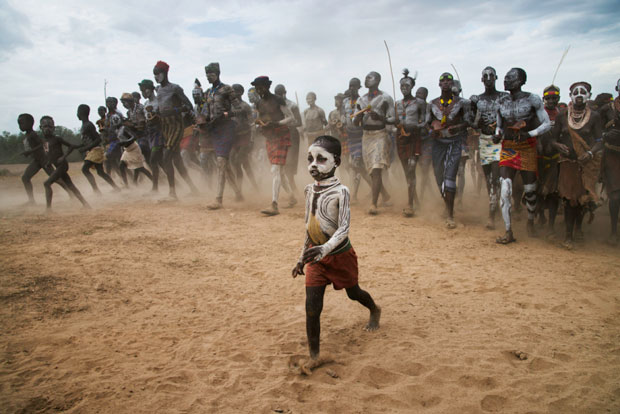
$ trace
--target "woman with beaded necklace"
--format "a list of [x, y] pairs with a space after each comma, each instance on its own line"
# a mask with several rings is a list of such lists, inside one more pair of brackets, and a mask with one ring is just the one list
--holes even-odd
[[570, 102], [568, 108], [557, 116], [552, 132], [552, 145], [560, 152], [559, 194], [564, 200], [565, 212], [566, 234], [563, 246], [568, 249], [572, 249], [574, 239], [583, 240], [583, 233], [581, 227], [586, 210], [593, 210], [596, 206], [598, 199], [595, 189], [600, 170], [602, 143], [602, 124], [600, 116], [596, 111], [592, 111], [586, 104], [591, 95], [591, 85], [586, 82], [577, 82], [570, 86]]

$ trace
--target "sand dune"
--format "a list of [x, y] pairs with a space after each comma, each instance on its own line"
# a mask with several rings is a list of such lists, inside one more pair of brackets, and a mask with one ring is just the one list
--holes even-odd
[[[182, 197], [178, 203], [163, 203], [145, 195], [149, 186], [115, 195], [101, 184], [105, 197], [95, 197], [80, 176], [76, 181], [95, 209], [86, 212], [58, 189], [53, 215], [43, 215], [43, 206], [18, 208], [25, 199], [18, 176], [0, 178], [0, 329], [0, 412], [142, 413], [277, 413], [589, 413], [620, 412], [620, 250], [604, 245], [609, 219], [603, 210], [586, 230], [587, 243], [571, 253], [558, 247], [557, 242], [526, 238], [523, 221], [517, 224], [515, 245], [501, 246], [494, 244], [496, 233], [483, 229], [485, 197], [468, 190], [463, 207], [457, 213], [458, 229], [445, 230], [437, 213], [437, 194], [429, 195], [419, 215], [411, 220], [399, 216], [399, 203], [373, 218], [364, 213], [364, 205], [353, 206], [351, 239], [360, 259], [360, 282], [383, 308], [382, 329], [372, 333], [363, 331], [368, 311], [328, 287], [322, 318], [322, 353], [334, 360], [305, 377], [294, 368], [307, 355], [303, 280], [289, 277], [303, 239], [303, 206], [281, 211], [281, 216], [266, 218], [257, 213], [269, 200], [268, 192], [239, 205], [226, 198], [224, 210], [208, 211], [209, 193], [197, 198]], [[37, 176], [37, 201], [43, 200]]]

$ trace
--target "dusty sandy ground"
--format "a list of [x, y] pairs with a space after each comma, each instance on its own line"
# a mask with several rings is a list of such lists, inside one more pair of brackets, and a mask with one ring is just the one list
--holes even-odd
[[87, 212], [57, 188], [54, 215], [43, 215], [42, 175], [35, 180], [37, 207], [21, 208], [25, 195], [18, 177], [0, 177], [0, 411], [10, 413], [50, 412], [93, 413], [378, 413], [405, 412], [444, 413], [620, 413], [620, 249], [605, 246], [609, 219], [603, 208], [586, 232], [587, 243], [571, 252], [560, 249], [556, 242], [526, 238], [523, 220], [516, 225], [517, 243], [507, 247], [494, 244], [495, 232], [483, 229], [486, 197], [468, 190], [463, 208], [457, 211], [458, 229], [450, 231], [443, 228], [435, 187], [417, 218], [400, 217], [401, 202], [374, 217], [365, 215], [363, 205], [353, 207], [351, 239], [360, 259], [360, 283], [384, 309], [380, 330], [371, 334], [362, 330], [369, 314], [340, 291], [327, 290], [322, 320], [322, 352], [335, 360], [304, 377], [294, 367], [307, 354], [303, 278], [291, 279], [290, 272], [299, 253], [303, 232], [303, 207], [298, 206], [275, 217], [261, 217], [258, 210], [269, 202], [268, 181], [263, 179], [263, 194], [238, 205], [227, 196], [225, 209], [213, 212], [204, 208], [213, 195], [190, 198], [182, 188], [178, 203], [162, 203], [147, 195], [148, 185], [115, 195], [100, 181], [104, 196], [97, 199], [79, 173], [79, 166], [72, 165], [70, 172], [94, 209]]

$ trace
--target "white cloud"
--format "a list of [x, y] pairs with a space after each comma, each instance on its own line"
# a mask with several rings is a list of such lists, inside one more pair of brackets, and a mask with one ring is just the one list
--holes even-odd
[[501, 78], [512, 66], [523, 67], [528, 73], [527, 90], [539, 94], [550, 82], [562, 51], [571, 43], [571, 50], [555, 82], [564, 90], [575, 80], [588, 80], [596, 93], [611, 91], [620, 73], [620, 62], [617, 57], [620, 50], [620, 11], [613, 7], [614, 0], [586, 2], [564, 1], [546, 2], [532, 1], [470, 3], [462, 1], [434, 5], [403, 0], [342, 2], [337, 4], [327, 1], [250, 1], [200, 2], [186, 0], [125, 2], [116, 0], [102, 2], [22, 0], [2, 3], [0, 16], [4, 33], [0, 42], [3, 88], [0, 98], [0, 130], [17, 131], [16, 118], [20, 112], [31, 112], [37, 119], [46, 113], [54, 116], [58, 124], [73, 128], [79, 127], [75, 112], [78, 104], [87, 103], [93, 108], [103, 103], [103, 80], [108, 79], [108, 95], [119, 96], [122, 92], [137, 90], [137, 83], [144, 78], [152, 78], [152, 68], [157, 60], [165, 60], [171, 65], [170, 80], [184, 87], [187, 95], [196, 76], [206, 85], [203, 66], [215, 60], [221, 64], [223, 82], [243, 84], [247, 88], [255, 76], [268, 75], [277, 83], [286, 84], [290, 99], [294, 99], [296, 90], [303, 108], [307, 91], [317, 92], [319, 104], [327, 111], [333, 109], [333, 95], [346, 89], [350, 77], [363, 78], [371, 69], [380, 72], [383, 78], [381, 88], [391, 93], [392, 87], [383, 39], [387, 40], [391, 50], [396, 83], [404, 66], [419, 72], [417, 86], [427, 86], [431, 98], [438, 94], [437, 78], [443, 71], [452, 71], [451, 62], [458, 68], [466, 95], [483, 92], [479, 74], [486, 65], [494, 66]]

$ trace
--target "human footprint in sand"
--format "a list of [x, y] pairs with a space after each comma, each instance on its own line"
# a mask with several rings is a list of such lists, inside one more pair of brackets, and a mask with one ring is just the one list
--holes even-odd
[[292, 276], [305, 275], [306, 293], [306, 326], [311, 360], [301, 366], [302, 373], [309, 375], [313, 369], [329, 361], [319, 358], [320, 350], [320, 316], [323, 306], [323, 300], [326, 286], [331, 283], [336, 290], [345, 289], [349, 298], [358, 301], [370, 310], [370, 319], [364, 329], [368, 331], [376, 331], [379, 327], [381, 308], [375, 304], [370, 294], [360, 288], [358, 282], [358, 268], [357, 257], [348, 237], [350, 222], [349, 191], [334, 174], [341, 161], [341, 144], [336, 138], [329, 136], [318, 136], [308, 150], [308, 169], [315, 182], [305, 187], [306, 210], [305, 208], [306, 236], [301, 255], [298, 262], [292, 271]]

